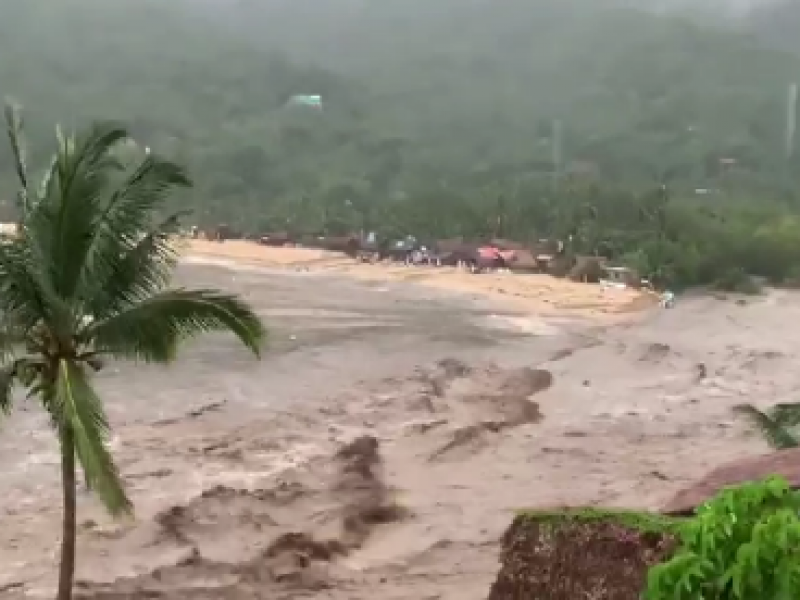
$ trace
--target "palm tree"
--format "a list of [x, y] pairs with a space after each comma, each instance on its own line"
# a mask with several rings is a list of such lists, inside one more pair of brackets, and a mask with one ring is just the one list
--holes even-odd
[[746, 419], [758, 430], [772, 447], [779, 450], [793, 448], [800, 446], [800, 439], [794, 429], [800, 426], [800, 403], [785, 403], [775, 405], [766, 411], [762, 411], [749, 404], [736, 405], [733, 410]]
[[[31, 190], [25, 164], [17, 160], [23, 199], [19, 235], [0, 244], [0, 409], [11, 410], [13, 387], [21, 386], [46, 409], [60, 444], [63, 497], [63, 527], [57, 600], [71, 600], [75, 564], [76, 462], [82, 467], [88, 485], [112, 515], [131, 514], [133, 507], [106, 444], [109, 426], [102, 402], [92, 385], [91, 373], [101, 368], [103, 359], [131, 359], [157, 363], [172, 363], [180, 342], [199, 333], [215, 330], [230, 331], [258, 357], [266, 332], [256, 313], [235, 296], [212, 290], [167, 289], [178, 257], [168, 238], [178, 230], [179, 214], [159, 216], [171, 191], [191, 184], [181, 167], [149, 153], [136, 168], [126, 170], [114, 157], [113, 148], [129, 136], [123, 127], [99, 122], [76, 136], [58, 135], [58, 148], [40, 188]], [[10, 127], [12, 146], [21, 147], [19, 130]]]

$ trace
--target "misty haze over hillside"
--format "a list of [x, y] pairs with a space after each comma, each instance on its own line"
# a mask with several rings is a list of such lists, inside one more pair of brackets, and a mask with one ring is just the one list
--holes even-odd
[[[538, 35], [543, 27], [536, 27], [536, 22], [547, 23], [556, 15], [577, 21], [588, 20], [600, 13], [622, 9], [653, 11], [671, 18], [699, 19], [702, 23], [751, 32], [753, 25], [766, 25], [765, 30], [756, 31], [769, 43], [772, 29], [787, 30], [786, 19], [793, 25], [800, 12], [799, 0], [590, 0], [531, 0], [527, 2], [516, 0], [447, 0], [392, 2], [376, 2], [368, 0], [181, 0], [193, 9], [202, 6], [215, 23], [234, 27], [234, 31], [249, 35], [262, 44], [297, 54], [303, 59], [324, 61], [329, 58], [341, 58], [341, 47], [362, 44], [365, 52], [382, 37], [391, 38], [414, 29], [428, 30], [435, 36], [437, 27], [450, 31], [463, 26], [464, 44], [468, 43], [467, 37], [486, 31], [499, 36], [501, 43], [507, 28], [518, 30], [528, 27], [530, 35]], [[302, 48], [312, 47], [318, 54], [306, 55]], [[785, 32], [778, 31], [776, 35], [784, 45]], [[411, 52], [415, 46], [409, 45], [401, 50]]]
[[[549, 180], [554, 170], [589, 173], [598, 181], [640, 189], [666, 179], [685, 190], [720, 187], [720, 158], [735, 160], [736, 170], [726, 174], [726, 183], [779, 193], [794, 187], [799, 171], [795, 153], [787, 151], [787, 88], [800, 78], [800, 58], [782, 50], [800, 50], [790, 25], [799, 3], [758, 3], [712, 0], [689, 7], [687, 2], [653, 0], [649, 7], [675, 9], [667, 16], [637, 9], [629, 0], [179, 0], [167, 3], [150, 0], [60, 0], [5, 0], [0, 30], [0, 83], [30, 109], [35, 148], [48, 142], [37, 122], [77, 123], [105, 115], [126, 119], [143, 142], [185, 159], [198, 174], [196, 197], [203, 218], [213, 219], [225, 207], [241, 207], [241, 221], [267, 197], [276, 213], [302, 198], [344, 184], [398, 197], [428, 185], [489, 179]], [[320, 95], [324, 109], [313, 115], [283, 108], [297, 94]], [[13, 187], [9, 157], [0, 154], [0, 193]], [[721, 18], [711, 27], [707, 14], [739, 14], [744, 7], [753, 9], [737, 23]], [[699, 25], [690, 18], [702, 7], [706, 12]]]
[[763, 8], [772, 5], [780, 4], [784, 0], [672, 0], [645, 0], [639, 4], [640, 6], [650, 4], [657, 9], [666, 10], [692, 10], [696, 9], [717, 12], [722, 15], [743, 15], [755, 9]]

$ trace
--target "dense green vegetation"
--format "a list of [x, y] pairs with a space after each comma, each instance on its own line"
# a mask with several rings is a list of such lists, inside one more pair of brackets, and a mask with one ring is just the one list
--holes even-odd
[[800, 521], [798, 514], [800, 495], [783, 478], [773, 477], [760, 482], [747, 483], [723, 490], [697, 510], [697, 514], [681, 526], [680, 544], [675, 556], [665, 563], [654, 567], [649, 571], [647, 590], [643, 597], [649, 600], [746, 600], [752, 598], [796, 598], [800, 592], [800, 566], [797, 561], [797, 546], [800, 541]]
[[[797, 153], [787, 157], [785, 135], [787, 86], [800, 78], [800, 59], [780, 40], [775, 18], [761, 13], [742, 25], [700, 26], [675, 15], [658, 16], [623, 7], [614, 0], [446, 0], [366, 2], [360, 0], [182, 1], [6, 0], [0, 25], [0, 85], [23, 102], [36, 122], [81, 123], [96, 117], [120, 117], [129, 123], [136, 140], [188, 165], [198, 182], [194, 192], [175, 199], [177, 205], [193, 207], [198, 223], [226, 222], [251, 230], [334, 230], [374, 228], [389, 234], [412, 232], [420, 236], [501, 235], [522, 240], [572, 234], [574, 253], [602, 253], [637, 266], [646, 275], [674, 284], [739, 283], [745, 271], [780, 282], [795, 277], [800, 258], [800, 222], [796, 218], [800, 172]], [[0, 193], [11, 216], [14, 188], [10, 157], [0, 153]], [[292, 94], [321, 94], [324, 110], [285, 106]], [[34, 148], [46, 144], [49, 131], [32, 129]]]
[[18, 112], [7, 111], [13, 159], [19, 174], [19, 235], [0, 246], [0, 411], [9, 412], [14, 399], [13, 388], [20, 387], [42, 404], [60, 444], [64, 506], [60, 569], [57, 600], [72, 600], [76, 536], [76, 466], [82, 467], [87, 485], [113, 515], [130, 512], [133, 508], [108, 448], [109, 423], [100, 397], [92, 384], [92, 373], [101, 369], [105, 359], [129, 359], [164, 364], [173, 362], [182, 341], [208, 331], [230, 331], [258, 357], [266, 331], [256, 314], [237, 297], [212, 290], [168, 289], [177, 256], [170, 239], [179, 225], [175, 216], [159, 216], [171, 191], [191, 184], [180, 166], [151, 154], [128, 168], [113, 150], [130, 136], [128, 131], [112, 124], [97, 124], [77, 136], [57, 132], [58, 144], [49, 158], [50, 167], [41, 181], [29, 176]]

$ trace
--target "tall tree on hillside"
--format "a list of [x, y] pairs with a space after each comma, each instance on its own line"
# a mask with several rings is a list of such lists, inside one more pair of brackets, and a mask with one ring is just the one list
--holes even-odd
[[[176, 358], [180, 341], [212, 329], [232, 332], [257, 357], [267, 332], [255, 312], [237, 297], [213, 290], [168, 289], [177, 257], [168, 237], [177, 232], [179, 215], [163, 216], [164, 203], [171, 191], [191, 184], [181, 167], [150, 154], [132, 170], [123, 169], [112, 150], [129, 137], [124, 127], [99, 122], [76, 136], [58, 135], [58, 146], [51, 165], [39, 189], [32, 189], [24, 162], [17, 161], [25, 201], [17, 237], [0, 243], [0, 338], [3, 362], [0, 372], [0, 409], [11, 410], [13, 388], [20, 385], [46, 409], [60, 444], [63, 493], [63, 527], [57, 600], [71, 600], [75, 563], [76, 519], [76, 459], [84, 471], [87, 482], [113, 516], [131, 512], [133, 507], [106, 444], [109, 427], [102, 402], [93, 387], [90, 374], [100, 368], [104, 358], [170, 363]], [[21, 144], [19, 128], [9, 127], [13, 146]]]

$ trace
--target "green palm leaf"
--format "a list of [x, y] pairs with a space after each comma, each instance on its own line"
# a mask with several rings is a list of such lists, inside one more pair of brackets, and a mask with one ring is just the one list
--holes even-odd
[[165, 286], [174, 267], [176, 256], [169, 245], [169, 237], [179, 231], [179, 221], [184, 213], [173, 214], [159, 223], [153, 223], [153, 216], [162, 209], [165, 201], [176, 189], [189, 187], [191, 182], [181, 167], [151, 154], [141, 164], [115, 191], [103, 209], [97, 216], [94, 232], [83, 256], [79, 288], [93, 298], [101, 297], [112, 306], [154, 293]]
[[27, 167], [27, 153], [25, 139], [23, 133], [23, 119], [21, 109], [17, 104], [7, 100], [4, 111], [8, 137], [12, 153], [15, 169], [20, 185], [18, 193], [18, 204], [17, 208], [20, 213], [20, 218], [28, 210], [28, 193], [29, 187]]
[[741, 415], [751, 423], [763, 436], [768, 443], [775, 449], [786, 449], [800, 446], [800, 442], [794, 434], [787, 429], [788, 425], [777, 420], [769, 414], [763, 412], [751, 405], [747, 404], [744, 404], [734, 407], [734, 411]]
[[88, 279], [81, 288], [91, 293], [86, 298], [86, 311], [100, 320], [140, 300], [145, 299], [165, 288], [170, 282], [174, 268], [177, 264], [178, 256], [173, 237], [180, 231], [180, 218], [186, 213], [174, 213], [150, 229], [132, 247], [106, 249], [104, 256], [111, 254], [113, 258], [101, 269], [87, 269], [86, 273], [94, 272], [94, 281]]
[[152, 362], [168, 363], [174, 359], [178, 343], [197, 334], [213, 331], [230, 331], [258, 357], [267, 334], [261, 321], [248, 305], [235, 296], [211, 290], [190, 290], [178, 289], [163, 292], [132, 306], [126, 310], [106, 319], [89, 324], [81, 336], [98, 352], [106, 353], [119, 358], [131, 358]]
[[51, 159], [50, 163], [41, 180], [37, 191], [36, 204], [38, 204], [41, 200], [45, 198], [50, 194], [54, 193], [54, 185], [56, 181], [56, 170], [58, 166], [58, 156], [54, 155]]
[[11, 364], [0, 368], [0, 412], [8, 415], [12, 407], [12, 394], [16, 376], [16, 372], [15, 365]]
[[64, 320], [69, 311], [65, 304], [52, 287], [48, 271], [49, 261], [41, 255], [27, 236], [23, 236], [9, 243], [0, 244], [0, 311], [4, 316], [6, 329], [12, 326], [18, 331], [26, 332], [39, 322], [45, 321], [53, 326], [53, 329], [59, 329], [58, 322]]
[[28, 332], [19, 325], [19, 320], [14, 313], [5, 312], [7, 313], [0, 318], [0, 364], [4, 365], [12, 362], [18, 351], [24, 349], [28, 340]]
[[92, 490], [96, 492], [109, 512], [114, 515], [132, 512], [132, 505], [126, 494], [117, 468], [106, 446], [109, 431], [109, 427], [102, 402], [88, 381], [83, 369], [74, 362], [66, 359], [59, 361], [55, 388], [51, 410], [55, 421], [60, 428], [68, 427], [73, 435], [76, 454]]
[[128, 137], [125, 129], [113, 124], [97, 124], [81, 136], [62, 139], [55, 166], [51, 172], [51, 178], [46, 186], [49, 192], [32, 207], [24, 225], [24, 235], [31, 239], [38, 259], [46, 262], [53, 289], [63, 298], [71, 298], [77, 286], [87, 250], [96, 228], [96, 218], [105, 205], [111, 183], [111, 174], [121, 168], [111, 152], [116, 144]]

